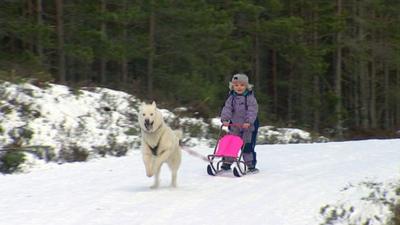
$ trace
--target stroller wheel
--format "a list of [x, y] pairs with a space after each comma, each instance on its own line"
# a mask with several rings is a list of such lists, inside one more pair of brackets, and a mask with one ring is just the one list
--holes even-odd
[[245, 176], [246, 167], [245, 163], [244, 163], [240, 161], [239, 160], [236, 164], [236, 165], [233, 170], [233, 172], [234, 176], [239, 177], [243, 176], [244, 174]]
[[207, 168], [207, 173], [211, 176], [215, 176], [216, 172], [215, 171], [211, 165], [208, 165]]
[[241, 177], [242, 175], [238, 170], [236, 167], [233, 169], [233, 173], [235, 177]]

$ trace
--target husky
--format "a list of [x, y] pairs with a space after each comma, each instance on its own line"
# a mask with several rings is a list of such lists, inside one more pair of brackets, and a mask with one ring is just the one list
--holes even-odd
[[150, 177], [154, 176], [154, 183], [150, 188], [158, 188], [159, 184], [159, 177], [162, 164], [166, 163], [171, 171], [171, 187], [177, 187], [177, 174], [181, 161], [181, 151], [179, 141], [182, 137], [182, 131], [178, 130], [173, 130], [165, 124], [162, 114], [157, 108], [156, 104], [153, 100], [152, 104], [143, 104], [140, 109], [138, 118], [141, 130], [142, 156], [146, 171], [146, 175]]

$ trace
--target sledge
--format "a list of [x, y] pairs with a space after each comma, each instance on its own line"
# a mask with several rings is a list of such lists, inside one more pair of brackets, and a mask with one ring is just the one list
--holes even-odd
[[[207, 156], [209, 163], [207, 166], [207, 173], [212, 176], [217, 176], [225, 171], [221, 167], [225, 158], [232, 162], [234, 176], [239, 177], [247, 174], [247, 166], [243, 160], [242, 156], [243, 154], [244, 142], [242, 137], [228, 133], [221, 137], [223, 125], [220, 129], [219, 139], [214, 149], [214, 153]], [[242, 126], [239, 124], [231, 124], [228, 126]]]

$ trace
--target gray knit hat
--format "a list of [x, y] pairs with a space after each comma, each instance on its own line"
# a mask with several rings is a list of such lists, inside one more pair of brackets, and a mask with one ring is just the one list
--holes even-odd
[[233, 90], [233, 84], [234, 82], [238, 82], [245, 83], [247, 85], [247, 89], [250, 90], [252, 89], [253, 85], [251, 84], [249, 84], [248, 80], [248, 76], [244, 74], [239, 74], [241, 73], [233, 75], [232, 79], [229, 83], [229, 89], [232, 90]]

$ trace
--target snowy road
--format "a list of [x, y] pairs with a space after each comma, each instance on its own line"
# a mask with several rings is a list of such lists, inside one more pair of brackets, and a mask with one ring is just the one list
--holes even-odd
[[[169, 187], [169, 172], [167, 166], [163, 167], [161, 178], [161, 187], [156, 190], [148, 189], [153, 180], [146, 177], [139, 151], [133, 151], [128, 157], [97, 159], [89, 162], [47, 166], [26, 174], [0, 176], [0, 225], [137, 225], [176, 224], [182, 225], [229, 224], [301, 225], [317, 225], [321, 223], [319, 216], [320, 208], [329, 203], [334, 203], [340, 196], [342, 189], [350, 184], [356, 184], [366, 179], [381, 182], [398, 179], [400, 175], [400, 140], [372, 140], [368, 141], [343, 142], [319, 144], [277, 145], [257, 146], [260, 173], [240, 178], [236, 178], [229, 174], [219, 177], [211, 177], [206, 174], [204, 162], [185, 153], [178, 181], [179, 188], [174, 189]], [[205, 154], [211, 153], [211, 149], [203, 147], [194, 149]]]

